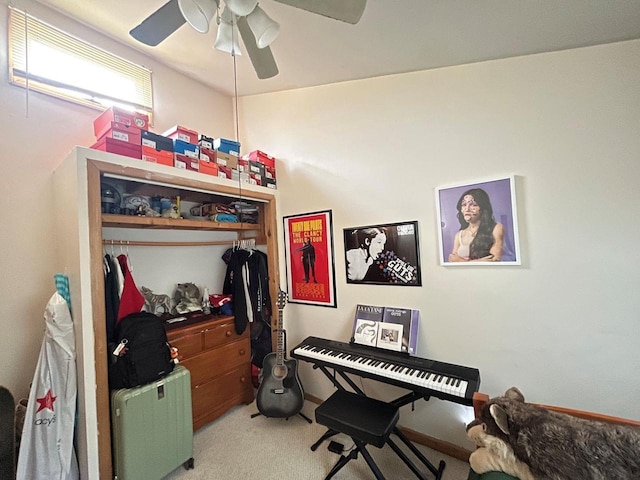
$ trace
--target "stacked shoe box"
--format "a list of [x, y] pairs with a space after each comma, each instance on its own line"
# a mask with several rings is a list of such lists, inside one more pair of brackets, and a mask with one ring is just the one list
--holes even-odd
[[272, 156], [260, 150], [254, 150], [243, 156], [240, 162], [240, 167], [242, 171], [247, 171], [253, 183], [275, 189], [277, 188], [276, 175], [275, 157]]
[[152, 163], [156, 163], [168, 166], [174, 166], [174, 157], [173, 142], [170, 138], [151, 132], [147, 130], [143, 130], [141, 135], [142, 149], [142, 159]]
[[205, 135], [201, 134], [198, 141], [199, 151], [199, 172], [207, 174], [217, 176], [219, 172], [218, 165], [216, 161], [216, 152], [213, 147], [214, 139]]
[[240, 144], [235, 141], [223, 138], [215, 138], [213, 145], [216, 152], [216, 160], [219, 170], [219, 176], [224, 178], [233, 179], [233, 171], [238, 169], [238, 160], [240, 148]]
[[116, 107], [111, 107], [105, 111], [94, 120], [94, 131], [97, 141], [91, 148], [108, 152], [127, 156], [140, 159], [142, 158], [141, 140], [141, 134], [142, 130], [148, 128], [148, 115], [137, 112], [132, 112]]
[[180, 125], [175, 125], [163, 133], [162, 135], [173, 140], [173, 147], [175, 155], [174, 160], [174, 167], [181, 168], [189, 170], [199, 171], [199, 157], [198, 134], [197, 132]]

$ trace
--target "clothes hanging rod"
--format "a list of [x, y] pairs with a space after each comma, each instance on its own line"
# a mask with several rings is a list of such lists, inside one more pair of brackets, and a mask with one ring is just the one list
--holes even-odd
[[162, 242], [140, 241], [114, 240], [103, 239], [102, 243], [105, 245], [124, 246], [142, 246], [163, 247], [174, 246], [172, 247], [187, 246], [204, 246], [227, 245], [233, 246], [240, 243], [242, 240], [209, 241], [195, 242]]

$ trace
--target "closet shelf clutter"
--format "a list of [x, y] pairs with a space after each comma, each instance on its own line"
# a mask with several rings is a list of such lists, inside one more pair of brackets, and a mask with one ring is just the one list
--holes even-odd
[[[108, 244], [124, 245], [188, 247], [200, 243], [208, 245], [230, 245], [234, 242], [253, 241], [267, 257], [269, 275], [267, 283], [271, 298], [276, 298], [280, 283], [277, 238], [276, 191], [186, 170], [159, 165], [115, 154], [76, 146], [56, 168], [53, 177], [57, 221], [60, 226], [56, 231], [56, 243], [60, 246], [55, 265], [59, 271], [69, 272], [76, 337], [82, 344], [77, 353], [80, 409], [78, 419], [80, 465], [86, 465], [96, 478], [113, 478], [108, 380], [105, 295], [103, 277], [104, 250]], [[192, 396], [195, 428], [202, 426], [223, 413], [234, 404], [253, 401], [250, 359], [251, 347], [247, 329], [240, 335], [235, 333], [235, 327], [230, 318], [213, 317], [197, 324], [179, 326], [171, 330], [173, 339], [181, 345], [182, 364], [190, 366], [198, 393]], [[210, 216], [194, 216], [190, 210], [198, 204], [222, 204], [254, 208], [253, 216], [242, 222], [213, 222]], [[157, 201], [156, 196], [177, 206], [175, 217], [138, 215], [137, 206]], [[163, 271], [163, 262], [157, 262], [157, 275], [172, 275]], [[211, 376], [212, 365], [217, 365], [219, 376]]]
[[206, 220], [182, 219], [178, 219], [151, 217], [122, 215], [108, 214], [102, 214], [102, 222], [104, 227], [131, 228], [152, 228], [165, 229], [188, 230], [227, 230], [231, 231], [248, 230], [260, 230], [260, 224], [236, 223], [214, 222]]

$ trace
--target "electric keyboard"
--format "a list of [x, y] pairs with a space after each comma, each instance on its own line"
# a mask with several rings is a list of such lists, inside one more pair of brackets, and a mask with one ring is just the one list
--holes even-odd
[[480, 374], [478, 369], [411, 356], [400, 352], [386, 351], [350, 343], [346, 343], [314, 337], [309, 337], [291, 351], [291, 356], [301, 360], [390, 384], [414, 391], [425, 397], [434, 396], [441, 399], [471, 406], [473, 393], [479, 391], [480, 381]]

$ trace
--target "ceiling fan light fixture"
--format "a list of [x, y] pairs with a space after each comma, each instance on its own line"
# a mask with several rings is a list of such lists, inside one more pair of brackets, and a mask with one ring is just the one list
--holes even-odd
[[255, 8], [257, 6], [258, 0], [225, 0], [226, 5], [235, 15], [240, 16], [245, 16], [251, 13]]
[[216, 0], [178, 0], [179, 9], [187, 23], [199, 33], [207, 33], [209, 29], [209, 25], [217, 10], [218, 4]]
[[236, 25], [226, 20], [224, 13], [218, 26], [216, 39], [214, 46], [215, 49], [234, 55], [242, 55], [239, 45], [239, 32]]
[[264, 48], [270, 45], [278, 35], [280, 30], [280, 24], [269, 17], [266, 13], [260, 6], [256, 6], [252, 12], [247, 17], [247, 22], [251, 30], [255, 37], [258, 48]]

